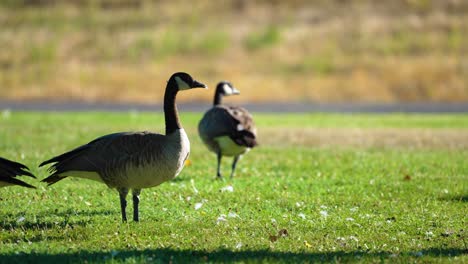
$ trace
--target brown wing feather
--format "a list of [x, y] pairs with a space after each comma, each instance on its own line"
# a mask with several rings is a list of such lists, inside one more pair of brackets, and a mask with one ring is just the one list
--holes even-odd
[[236, 106], [218, 105], [207, 111], [199, 125], [199, 133], [203, 141], [209, 144], [213, 144], [212, 139], [222, 136], [228, 136], [237, 144], [249, 147], [253, 147], [257, 145], [256, 136], [256, 128], [252, 117], [248, 111], [244, 108]]
[[108, 167], [116, 167], [121, 166], [127, 162], [139, 163], [143, 162], [141, 153], [145, 152], [149, 148], [159, 149], [155, 147], [163, 136], [163, 135], [147, 132], [125, 132], [107, 135], [94, 140], [87, 144], [42, 163], [41, 166], [50, 163], [54, 163], [49, 169], [51, 175], [41, 181], [46, 182], [50, 185], [67, 177], [62, 175], [69, 171], [90, 171], [100, 173]]

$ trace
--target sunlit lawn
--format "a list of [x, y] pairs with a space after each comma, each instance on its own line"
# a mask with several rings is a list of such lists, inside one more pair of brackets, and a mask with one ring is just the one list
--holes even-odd
[[[468, 261], [466, 221], [468, 185], [467, 115], [339, 115], [335, 114], [255, 115], [260, 133], [260, 147], [250, 152], [240, 161], [236, 177], [222, 181], [215, 180], [215, 156], [204, 148], [196, 132], [196, 124], [202, 114], [180, 113], [191, 141], [191, 165], [185, 168], [177, 179], [152, 189], [143, 190], [141, 197], [141, 222], [121, 223], [118, 194], [104, 185], [81, 179], [66, 179], [50, 187], [36, 181], [25, 179], [39, 188], [36, 190], [17, 187], [0, 188], [0, 263], [126, 262], [224, 262], [228, 261], [251, 262], [285, 262], [353, 261], [390, 263]], [[36, 166], [42, 161], [107, 133], [132, 130], [163, 131], [163, 117], [159, 113], [4, 113], [0, 118], [0, 156], [25, 162], [41, 180], [47, 175], [46, 170]], [[229, 175], [230, 159], [224, 158], [223, 173]]]

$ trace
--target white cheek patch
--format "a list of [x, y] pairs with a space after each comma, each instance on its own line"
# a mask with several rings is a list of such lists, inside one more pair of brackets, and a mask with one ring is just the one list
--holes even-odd
[[191, 89], [191, 87], [184, 81], [179, 77], [175, 77], [176, 83], [177, 81], [178, 89], [180, 90], [184, 90]]
[[232, 95], [233, 93], [232, 89], [228, 84], [224, 84], [223, 87], [223, 88], [225, 95]]

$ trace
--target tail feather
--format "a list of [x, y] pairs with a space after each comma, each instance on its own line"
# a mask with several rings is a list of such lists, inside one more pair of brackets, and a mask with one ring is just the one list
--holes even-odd
[[252, 148], [258, 145], [258, 143], [256, 140], [256, 136], [251, 132], [247, 130], [243, 130], [241, 131], [240, 131], [234, 135], [231, 136], [231, 139], [239, 145], [244, 146], [251, 148]]
[[60, 176], [60, 173], [67, 171], [68, 166], [67, 165], [89, 148], [89, 145], [84, 145], [75, 149], [45, 161], [40, 164], [39, 167], [49, 164], [54, 163], [48, 168], [49, 176], [40, 182], [46, 182], [49, 186], [67, 177], [65, 176]]
[[35, 189], [36, 187], [22, 181], [15, 178], [7, 177], [2, 177], [1, 179], [0, 177], [0, 181], [8, 183], [12, 185], [17, 185], [29, 188], [33, 188]]
[[41, 182], [46, 182], [48, 185], [49, 186], [67, 177], [65, 176], [60, 176], [56, 174], [53, 174], [48, 177], [42, 180]]
[[13, 161], [2, 158], [0, 158], [0, 171], [1, 171], [8, 176], [14, 177], [17, 176], [23, 176], [21, 175], [28, 176], [34, 178], [36, 178], [32, 173], [28, 171], [29, 169], [27, 166], [18, 162]]
[[73, 158], [80, 154], [80, 153], [85, 150], [90, 146], [86, 145], [84, 145], [75, 149], [60, 155], [52, 158], [43, 162], [38, 166], [41, 167], [47, 164], [54, 163], [59, 163]]

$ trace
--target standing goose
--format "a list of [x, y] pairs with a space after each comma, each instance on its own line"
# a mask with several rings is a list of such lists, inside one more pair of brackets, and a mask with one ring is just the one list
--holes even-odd
[[11, 185], [17, 185], [30, 188], [35, 188], [35, 187], [20, 180], [16, 179], [16, 176], [29, 176], [35, 178], [35, 176], [28, 171], [26, 171], [30, 169], [28, 167], [20, 163], [5, 159], [0, 157], [0, 187], [3, 187]]
[[222, 97], [241, 93], [233, 87], [231, 83], [224, 81], [218, 84], [215, 93], [213, 107], [205, 113], [199, 124], [198, 129], [200, 137], [209, 150], [217, 154], [217, 177], [222, 178], [220, 168], [222, 156], [234, 156], [232, 165], [231, 178], [233, 177], [238, 160], [242, 155], [257, 145], [256, 138], [256, 129], [252, 117], [246, 109], [238, 106], [234, 106], [222, 105]]
[[189, 74], [180, 72], [172, 75], [167, 84], [164, 97], [164, 110], [166, 130], [165, 135], [148, 132], [128, 132], [116, 133], [103, 136], [63, 154], [43, 162], [40, 166], [53, 163], [49, 170], [52, 174], [43, 180], [50, 185], [67, 177], [67, 176], [85, 178], [102, 182], [112, 188], [116, 188], [119, 193], [122, 218], [123, 223], [127, 221], [126, 212], [126, 196], [132, 189], [133, 207], [133, 221], [139, 221], [139, 195], [142, 188], [148, 188], [156, 186], [177, 176], [183, 168], [185, 160], [189, 157], [190, 147], [189, 140], [179, 121], [178, 112], [175, 101], [178, 91], [196, 88], [207, 88], [205, 85], [193, 79]]

